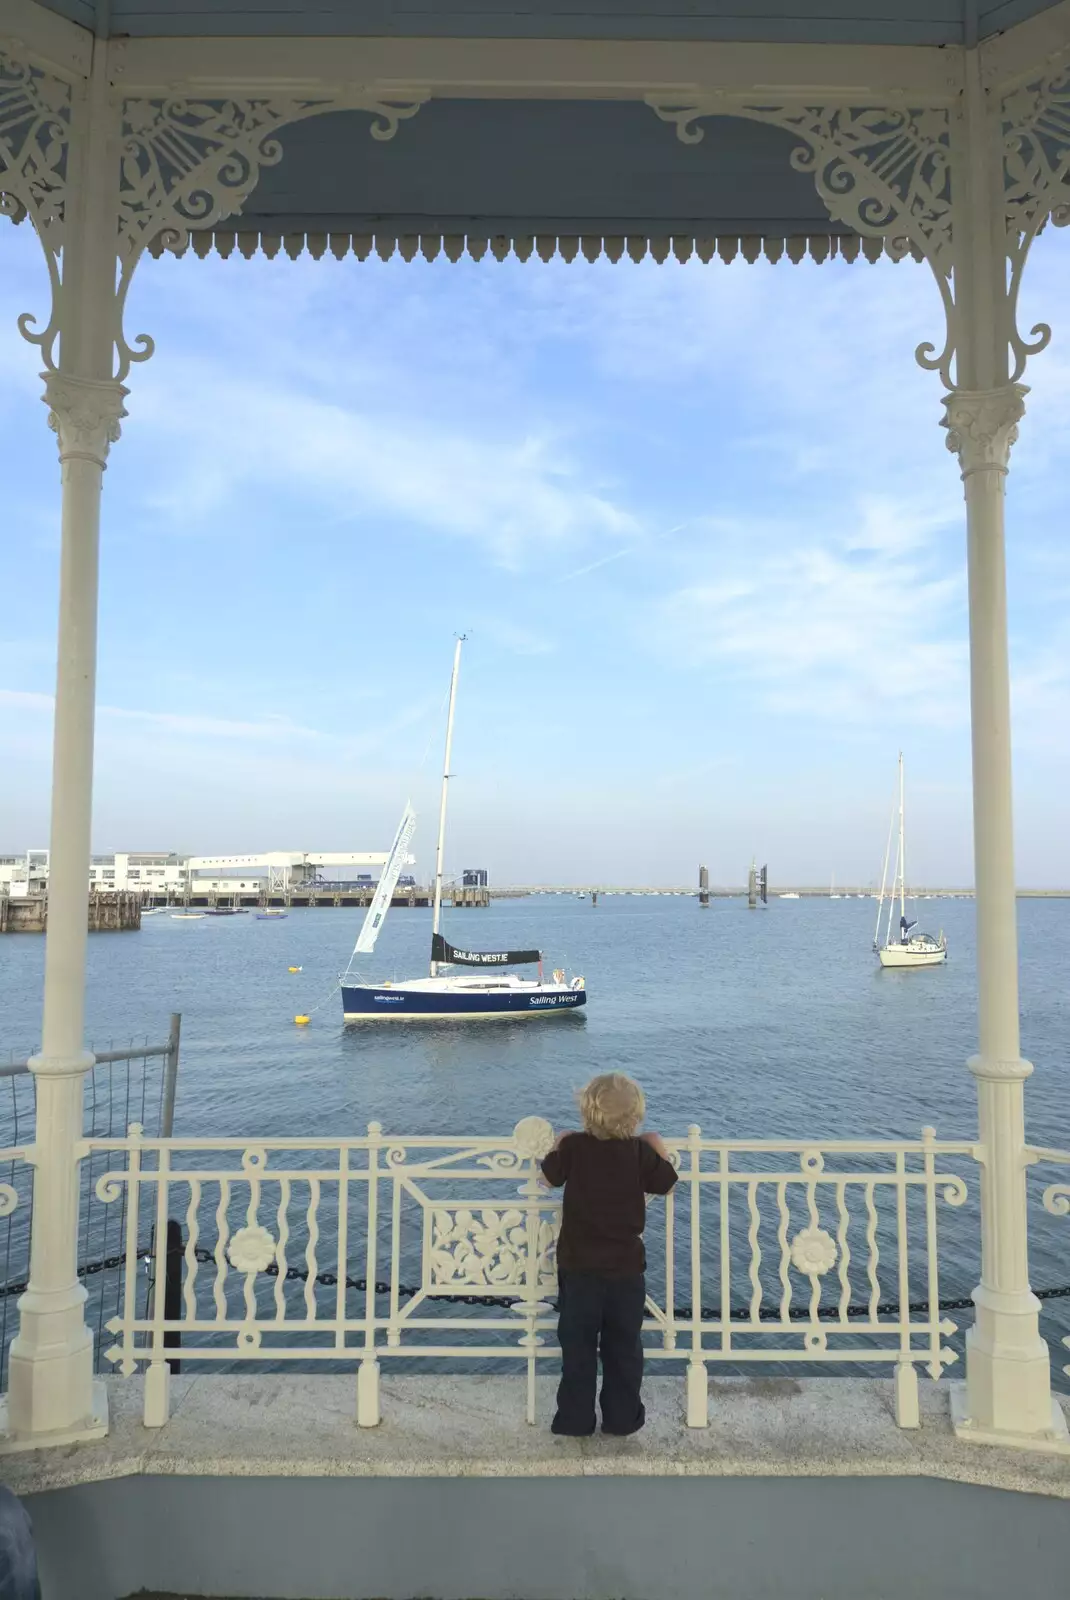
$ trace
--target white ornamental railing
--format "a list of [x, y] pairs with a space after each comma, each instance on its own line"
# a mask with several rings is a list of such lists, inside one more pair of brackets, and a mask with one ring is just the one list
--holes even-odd
[[[1043, 1189], [1041, 1197], [1044, 1210], [1055, 1217], [1070, 1217], [1070, 1182], [1064, 1180], [1049, 1184]], [[1054, 1148], [1031, 1147], [1026, 1150], [1029, 1165], [1049, 1163], [1070, 1167], [1070, 1151]], [[1070, 1350], [1070, 1336], [1063, 1336], [1062, 1343]], [[1063, 1373], [1070, 1378], [1070, 1363], [1063, 1366]]]
[[[538, 1164], [553, 1139], [549, 1123], [529, 1116], [507, 1138], [392, 1137], [372, 1122], [365, 1137], [340, 1140], [147, 1140], [135, 1124], [125, 1140], [86, 1141], [85, 1152], [111, 1157], [97, 1196], [125, 1214], [124, 1289], [108, 1355], [126, 1375], [147, 1364], [143, 1420], [156, 1427], [168, 1420], [169, 1360], [200, 1362], [332, 1362], [357, 1368], [357, 1422], [370, 1427], [379, 1421], [379, 1362], [424, 1360], [485, 1370], [504, 1360], [526, 1365], [528, 1422], [535, 1421], [535, 1365], [557, 1355], [552, 1304], [561, 1197], [541, 1183]], [[894, 1368], [897, 1421], [904, 1427], [918, 1426], [917, 1365], [936, 1377], [957, 1357], [944, 1341], [957, 1327], [940, 1315], [937, 1222], [940, 1205], [961, 1206], [968, 1192], [962, 1176], [940, 1167], [946, 1158], [974, 1156], [970, 1142], [938, 1143], [929, 1127], [918, 1141], [714, 1141], [693, 1127], [684, 1139], [666, 1139], [680, 1180], [669, 1197], [650, 1201], [647, 1225], [647, 1354], [649, 1361], [686, 1361], [687, 1423], [707, 1423], [707, 1368], [712, 1364], [830, 1362]], [[141, 1262], [149, 1251], [151, 1288], [146, 1296]], [[165, 1269], [170, 1221], [171, 1274]]]

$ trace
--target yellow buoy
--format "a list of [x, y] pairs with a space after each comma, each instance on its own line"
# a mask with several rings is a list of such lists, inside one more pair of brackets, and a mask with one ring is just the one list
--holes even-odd
[[298, 966], [289, 966], [288, 971], [291, 973], [297, 973], [303, 971], [302, 967]]
[[299, 1026], [307, 1025], [310, 1021], [310, 1015], [299, 1014], [294, 1017], [295, 1024]]

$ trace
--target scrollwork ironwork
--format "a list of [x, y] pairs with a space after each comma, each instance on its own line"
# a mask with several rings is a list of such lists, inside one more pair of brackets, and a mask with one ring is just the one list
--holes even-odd
[[1049, 216], [1056, 227], [1070, 222], [1070, 64], [1064, 55], [1040, 78], [1017, 86], [1004, 98], [999, 112], [1009, 273], [1007, 335], [1013, 359], [1012, 382], [1023, 376], [1029, 357], [1043, 350], [1051, 340], [1051, 327], [1045, 323], [1034, 324], [1027, 338], [1017, 327], [1017, 309], [1024, 268], [1032, 242]]
[[646, 101], [661, 119], [675, 124], [680, 141], [695, 144], [704, 136], [698, 121], [710, 115], [731, 115], [779, 127], [802, 140], [789, 157], [793, 169], [810, 174], [830, 216], [861, 235], [882, 238], [908, 236], [940, 271], [950, 271], [952, 242], [951, 166], [948, 111], [944, 108], [761, 105], [741, 104], [723, 99], [676, 107], [651, 96]]
[[[368, 113], [372, 139], [388, 141], [429, 97], [420, 90], [390, 93], [360, 86], [355, 90], [309, 95], [235, 95], [212, 97], [172, 93], [112, 99], [118, 121], [118, 162], [114, 178], [118, 271], [112, 315], [116, 361], [113, 376], [123, 381], [133, 364], [150, 358], [155, 346], [147, 334], [128, 338], [124, 330], [125, 306], [132, 276], [145, 247], [181, 248], [192, 229], [209, 227], [240, 210], [265, 169], [282, 159], [280, 132], [291, 124], [325, 112], [348, 110]], [[71, 142], [73, 91], [67, 82], [16, 56], [10, 48], [0, 50], [0, 214], [19, 220], [28, 214], [43, 244], [51, 279], [51, 314], [43, 330], [29, 313], [18, 319], [22, 335], [41, 349], [46, 369], [56, 371], [55, 347], [62, 317], [61, 256]]]
[[47, 369], [55, 370], [54, 349], [59, 332], [60, 302], [60, 259], [67, 194], [67, 170], [71, 131], [72, 93], [70, 84], [0, 47], [0, 214], [18, 222], [29, 216], [42, 244], [50, 280], [50, 316], [41, 330], [33, 313], [22, 313], [17, 324], [24, 339], [40, 348]]
[[946, 107], [852, 106], [847, 104], [781, 105], [739, 103], [724, 95], [682, 106], [649, 95], [647, 102], [659, 117], [674, 124], [680, 141], [694, 144], [702, 138], [701, 118], [727, 114], [781, 128], [800, 140], [788, 159], [794, 170], [809, 174], [829, 215], [861, 236], [881, 238], [894, 255], [913, 250], [929, 261], [941, 296], [946, 320], [946, 337], [940, 352], [931, 341], [920, 344], [914, 354], [923, 367], [939, 371], [950, 388], [957, 324], [952, 277], [954, 258], [954, 206], [952, 188], [951, 114]]
[[[431, 1214], [430, 1286], [437, 1287], [461, 1284], [519, 1287], [527, 1283], [530, 1252], [528, 1214], [520, 1208], [479, 1208], [435, 1206]], [[536, 1222], [534, 1241], [536, 1282], [548, 1286], [554, 1282], [557, 1222], [541, 1215]]]
[[144, 334], [129, 342], [123, 331], [123, 315], [130, 282], [141, 253], [151, 244], [173, 250], [185, 244], [191, 229], [206, 229], [240, 210], [256, 185], [263, 169], [277, 164], [284, 154], [279, 132], [294, 123], [329, 111], [354, 110], [371, 114], [370, 136], [382, 142], [393, 138], [401, 122], [415, 115], [428, 96], [417, 93], [394, 97], [360, 93], [343, 95], [226, 97], [218, 99], [175, 95], [125, 99], [123, 103], [118, 205], [118, 252], [120, 264], [116, 334], [119, 378], [125, 377], [131, 365], [151, 357], [154, 342]]

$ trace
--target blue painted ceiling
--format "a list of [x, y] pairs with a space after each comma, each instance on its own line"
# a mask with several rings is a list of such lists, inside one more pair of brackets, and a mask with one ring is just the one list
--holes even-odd
[[[711, 119], [700, 144], [686, 145], [648, 109], [636, 103], [556, 100], [442, 100], [431, 100], [385, 144], [370, 139], [368, 115], [350, 112], [318, 116], [284, 130], [282, 162], [265, 169], [236, 226], [273, 233], [376, 233], [662, 235], [770, 234], [782, 237], [834, 231], [809, 176], [794, 171], [788, 161], [795, 140], [780, 130], [737, 119]], [[79, 0], [51, 0], [53, 9], [120, 34], [492, 34], [780, 40], [958, 43], [991, 30], [1046, 9], [1045, 0], [109, 0]]]
[[51, 9], [83, 25], [116, 36], [443, 36], [466, 37], [693, 39], [735, 41], [941, 45], [971, 43], [1012, 26], [1051, 7], [1057, 0], [42, 0]]
[[445, 100], [429, 102], [385, 144], [370, 139], [368, 115], [349, 111], [318, 116], [282, 132], [283, 159], [264, 171], [238, 222], [223, 225], [270, 232], [439, 233], [485, 236], [525, 234], [656, 235], [771, 234], [785, 236], [834, 232], [809, 175], [796, 172], [788, 160], [797, 140], [782, 130], [737, 119], [712, 119], [700, 144], [680, 144], [673, 130], [642, 105], [606, 102]]

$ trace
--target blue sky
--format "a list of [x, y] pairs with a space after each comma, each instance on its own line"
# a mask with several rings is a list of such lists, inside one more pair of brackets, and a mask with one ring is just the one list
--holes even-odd
[[[446, 685], [454, 631], [468, 632], [455, 747], [449, 866], [484, 864], [502, 881], [692, 882], [702, 860], [716, 881], [741, 881], [753, 853], [779, 882], [870, 881], [879, 871], [899, 746], [906, 750], [913, 877], [945, 884], [972, 880], [962, 485], [943, 441], [939, 380], [915, 368], [913, 346], [942, 333], [929, 271], [913, 264], [590, 264], [194, 260], [144, 262], [132, 290], [128, 330], [153, 334], [158, 354], [132, 374], [127, 422], [105, 478], [95, 848], [384, 849], [410, 791], [422, 818], [414, 849], [429, 866]], [[1069, 884], [1070, 568], [1063, 463], [1070, 440], [1070, 237], [1049, 230], [1033, 254], [1024, 319], [1052, 321], [1054, 346], [1031, 365], [1029, 410], [1012, 463], [1008, 517], [1014, 680], [1019, 881]], [[17, 313], [44, 309], [45, 271], [28, 227], [0, 231], [0, 443], [4, 488], [0, 626], [0, 850], [46, 841], [59, 503], [55, 440], [46, 428], [35, 352], [17, 336]]]

